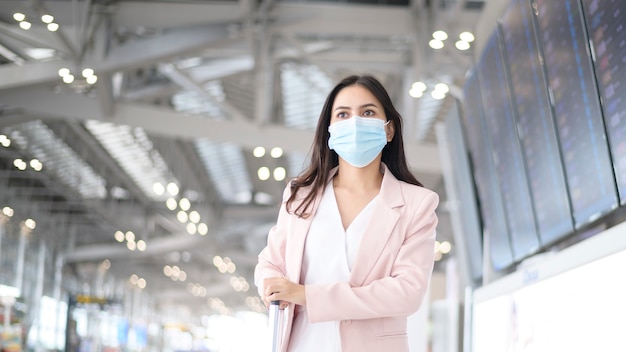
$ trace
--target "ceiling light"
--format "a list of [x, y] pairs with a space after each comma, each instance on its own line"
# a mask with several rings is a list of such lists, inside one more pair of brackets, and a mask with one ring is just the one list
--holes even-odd
[[96, 83], [98, 78], [97, 77], [96, 75], [91, 75], [93, 76], [90, 76], [86, 78], [86, 82], [91, 85], [95, 84]]
[[127, 248], [132, 251], [134, 251], [136, 248], [136, 243], [133, 241], [128, 241], [127, 244]]
[[449, 92], [449, 88], [447, 84], [443, 83], [439, 83], [435, 85], [435, 90], [443, 93], [447, 93]]
[[25, 15], [22, 13], [15, 13], [14, 12], [13, 17], [16, 21], [20, 22], [25, 20]]
[[22, 51], [30, 57], [35, 60], [41, 60], [50, 59], [54, 57], [56, 53], [57, 52], [53, 49], [47, 48], [26, 48]]
[[223, 263], [223, 261], [222, 257], [218, 256], [214, 256], [213, 261], [212, 261], [215, 266], [217, 267]]
[[70, 70], [67, 68], [61, 68], [60, 70], [59, 68], [58, 74], [60, 77], [64, 77], [70, 74]]
[[420, 90], [412, 89], [409, 90], [409, 95], [414, 98], [418, 98], [422, 97], [424, 92]]
[[145, 251], [147, 246], [146, 242], [143, 240], [139, 240], [137, 243], [137, 249], [140, 251]]
[[189, 220], [194, 223], [198, 223], [200, 220], [200, 215], [197, 211], [193, 210], [195, 211], [190, 212], [189, 216]]
[[2, 213], [8, 217], [12, 217], [14, 214], [14, 210], [11, 208], [7, 206], [2, 209]]
[[433, 38], [437, 40], [442, 41], [446, 40], [448, 37], [447, 33], [444, 31], [440, 30], [433, 32]]
[[146, 287], [147, 283], [145, 279], [143, 278], [139, 278], [137, 282], [137, 286], [142, 289]]
[[30, 164], [31, 168], [32, 168], [36, 171], [41, 171], [43, 166], [41, 162], [40, 161], [36, 159], [32, 159], [29, 164]]
[[110, 269], [111, 265], [111, 264], [110, 260], [106, 259], [102, 262], [102, 264], [103, 268], [107, 270]]
[[208, 226], [204, 223], [200, 223], [198, 226], [198, 233], [203, 236], [207, 234], [208, 232]]
[[90, 68], [86, 68], [81, 71], [83, 77], [86, 78], [91, 76], [94, 75], [94, 70]]
[[19, 159], [15, 159], [13, 163], [15, 167], [22, 171], [26, 169], [26, 164], [23, 160], [18, 158]]
[[279, 147], [274, 147], [273, 149], [272, 147], [270, 154], [272, 158], [280, 158], [283, 154], [283, 149]]
[[467, 42], [460, 40], [455, 43], [455, 47], [459, 50], [464, 51], [469, 49], [470, 48], [470, 44]]
[[175, 265], [175, 266], [172, 267], [171, 276], [177, 276], [179, 275], [181, 271], [179, 267]]
[[474, 36], [471, 32], [462, 32], [459, 37], [460, 37], [461, 40], [469, 43], [474, 41], [475, 37]]
[[134, 242], [135, 238], [135, 234], [131, 231], [127, 231], [125, 237], [126, 240], [130, 242]]
[[426, 90], [427, 88], [426, 84], [424, 82], [418, 81], [419, 82], [414, 82], [410, 88], [418, 91], [422, 91], [422, 92]]
[[434, 254], [434, 260], [436, 261], [440, 261], [442, 259], [443, 255], [439, 252], [438, 252]]
[[437, 90], [433, 90], [431, 93], [432, 98], [438, 100], [444, 99], [446, 94], [444, 92]]
[[11, 141], [6, 135], [0, 134], [0, 145], [1, 145], [5, 147], [9, 147], [11, 143]]
[[177, 214], [177, 218], [179, 221], [179, 222], [183, 223], [187, 222], [188, 218], [188, 217], [187, 213], [181, 210]]
[[47, 25], [47, 29], [51, 32], [55, 32], [59, 29], [59, 25], [56, 23], [50, 23]]
[[197, 228], [195, 224], [193, 223], [188, 223], [186, 227], [187, 232], [191, 235], [192, 235], [196, 234], [197, 230]]
[[270, 176], [270, 172], [269, 168], [264, 166], [259, 168], [257, 174], [259, 179], [263, 181], [268, 180]]
[[163, 269], [163, 271], [164, 275], [168, 276], [168, 277], [172, 275], [172, 269], [169, 265], [165, 265]]
[[273, 176], [276, 181], [281, 181], [285, 179], [286, 175], [286, 171], [284, 167], [276, 167], [273, 172]]
[[440, 250], [442, 254], [446, 254], [450, 252], [451, 250], [451, 246], [450, 242], [446, 241], [443, 241], [440, 246]]
[[227, 272], [230, 273], [234, 273], [236, 270], [236, 265], [232, 262], [228, 262], [226, 268], [227, 268]]
[[68, 74], [63, 77], [63, 81], [64, 83], [71, 84], [74, 80], [74, 76], [70, 74]]
[[125, 238], [125, 236], [123, 232], [118, 230], [119, 231], [116, 231], [114, 236], [117, 241], [119, 242], [123, 242]]
[[179, 188], [177, 184], [172, 182], [170, 182], [167, 186], [166, 188], [169, 194], [170, 193], [172, 195], [177, 195], [179, 192]]
[[165, 187], [160, 183], [158, 182], [153, 184], [153, 189], [154, 193], [158, 195], [162, 195], [165, 191]]
[[29, 218], [24, 221], [24, 224], [28, 229], [33, 230], [34, 230], [36, 226], [36, 222], [32, 219]]
[[168, 198], [166, 201], [166, 206], [169, 210], [173, 210], [172, 211], [176, 209], [178, 205], [177, 201], [173, 198]]
[[265, 154], [265, 148], [260, 146], [253, 148], [253, 155], [258, 158], [260, 158], [264, 156]]
[[42, 22], [48, 24], [52, 23], [54, 21], [54, 17], [53, 16], [48, 14], [43, 14], [41, 18]]
[[129, 279], [131, 283], [131, 284], [136, 285], [139, 279], [139, 278], [136, 274], [132, 274], [134, 275], [131, 275], [130, 279]]
[[181, 198], [178, 204], [179, 204], [180, 208], [185, 211], [189, 210], [191, 205], [189, 199], [185, 198]]
[[433, 39], [429, 41], [429, 46], [434, 49], [439, 49], [443, 48], [444, 45], [442, 41], [435, 39]]
[[29, 30], [31, 27], [31, 23], [26, 21], [23, 21], [19, 23], [20, 28], [21, 28], [25, 30]]

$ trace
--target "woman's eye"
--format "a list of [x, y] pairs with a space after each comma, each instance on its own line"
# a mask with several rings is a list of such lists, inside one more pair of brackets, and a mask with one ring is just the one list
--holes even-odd
[[371, 110], [366, 110], [363, 114], [363, 116], [372, 116], [376, 114]]
[[337, 114], [337, 117], [342, 118], [343, 118], [347, 117], [347, 113], [343, 112], [341, 112]]

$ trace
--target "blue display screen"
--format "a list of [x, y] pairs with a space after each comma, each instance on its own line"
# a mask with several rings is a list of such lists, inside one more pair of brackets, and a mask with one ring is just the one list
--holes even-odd
[[573, 232], [573, 222], [559, 147], [554, 124], [554, 120], [548, 94], [547, 84], [540, 56], [529, 0], [514, 0], [501, 19], [501, 23], [506, 65], [509, 69], [512, 95], [518, 124], [520, 139], [526, 166], [533, 204], [536, 215], [538, 231], [542, 245], [553, 243]]
[[626, 205], [626, 27], [626, 0], [583, 0], [590, 39], [594, 49], [596, 78], [602, 100], [602, 104], [607, 131], [614, 164], [614, 169], [621, 203]]
[[575, 225], [579, 227], [590, 222], [617, 207], [618, 201], [613, 171], [611, 163], [599, 98], [596, 86], [580, 4], [578, 0], [532, 0], [536, 12], [549, 86], [552, 93], [557, 131], [565, 168], [565, 173], [571, 201]]
[[486, 136], [484, 122], [481, 94], [477, 75], [473, 72], [467, 79], [463, 88], [464, 96], [462, 107], [462, 119], [470, 156], [476, 186], [482, 221], [483, 233], [483, 239], [489, 243], [489, 257], [494, 269], [501, 270], [513, 264], [513, 257], [502, 204], [502, 198], [498, 186], [491, 152], [492, 148]]
[[488, 138], [491, 142], [492, 152], [498, 183], [502, 196], [505, 215], [515, 261], [519, 260], [537, 251], [539, 246], [534, 215], [531, 202], [530, 193], [517, 132], [517, 123], [513, 112], [509, 95], [504, 64], [501, 54], [498, 39], [495, 31], [483, 52], [478, 68], [478, 72]]

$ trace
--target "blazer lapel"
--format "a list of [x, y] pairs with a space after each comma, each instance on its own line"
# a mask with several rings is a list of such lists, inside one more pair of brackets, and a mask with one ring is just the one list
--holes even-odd
[[361, 241], [350, 277], [350, 282], [356, 285], [362, 285], [377, 262], [400, 217], [400, 212], [397, 208], [404, 205], [404, 199], [402, 195], [400, 183], [384, 165], [384, 175], [379, 196]]

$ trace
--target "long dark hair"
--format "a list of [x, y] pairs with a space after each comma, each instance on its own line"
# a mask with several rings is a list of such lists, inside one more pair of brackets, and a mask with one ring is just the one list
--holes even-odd
[[[311, 161], [309, 167], [291, 182], [291, 194], [286, 203], [287, 211], [301, 217], [306, 217], [310, 215], [307, 211], [318, 193], [324, 188], [331, 169], [338, 165], [338, 156], [336, 152], [328, 147], [329, 134], [328, 129], [330, 123], [333, 104], [339, 92], [348, 86], [359, 85], [369, 90], [378, 100], [382, 104], [387, 119], [392, 121], [395, 131], [393, 139], [384, 147], [382, 154], [382, 160], [394, 176], [401, 181], [420, 186], [422, 185], [409, 170], [405, 156], [402, 135], [402, 117], [395, 108], [386, 90], [376, 78], [368, 75], [360, 76], [354, 75], [345, 78], [332, 89], [323, 106], [317, 126], [311, 152]], [[312, 186], [309, 192], [295, 210], [290, 210], [300, 188]]]

